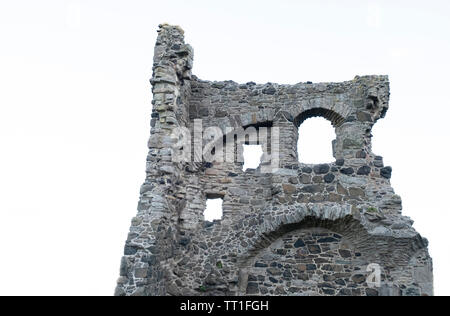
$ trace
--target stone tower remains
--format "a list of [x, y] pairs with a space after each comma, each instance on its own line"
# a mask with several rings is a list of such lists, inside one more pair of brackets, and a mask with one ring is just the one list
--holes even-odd
[[[391, 168], [384, 165], [382, 157], [374, 155], [371, 149], [371, 131], [375, 123], [387, 113], [389, 98], [389, 84], [387, 76], [366, 76], [342, 83], [303, 83], [288, 85], [203, 81], [192, 75], [193, 49], [184, 42], [184, 32], [177, 26], [161, 25], [155, 49], [151, 83], [153, 87], [153, 108], [145, 182], [142, 186], [137, 216], [133, 219], [122, 260], [116, 295], [372, 295], [433, 295], [432, 261], [427, 250], [427, 241], [414, 230], [410, 219], [401, 215], [402, 201], [390, 186]], [[335, 128], [337, 138], [333, 143], [335, 162], [330, 164], [310, 165], [299, 163], [297, 150], [298, 128], [306, 119], [320, 115], [329, 120]], [[238, 153], [231, 160], [206, 162], [197, 147], [205, 145], [205, 133], [187, 144], [193, 148], [187, 159], [175, 159], [175, 150], [187, 150], [178, 146], [181, 137], [174, 137], [176, 130], [194, 131], [196, 126], [205, 130], [221, 131], [226, 135], [232, 130], [252, 129], [257, 137], [232, 137], [232, 146]], [[242, 146], [252, 142], [263, 145], [263, 161], [258, 169], [242, 170]], [[204, 218], [206, 201], [213, 198], [223, 198], [223, 216], [221, 220], [207, 223]], [[221, 139], [213, 151], [226, 146]]]

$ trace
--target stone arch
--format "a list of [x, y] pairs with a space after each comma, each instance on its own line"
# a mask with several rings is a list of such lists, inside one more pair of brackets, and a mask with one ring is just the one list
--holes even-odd
[[317, 117], [322, 117], [330, 121], [334, 128], [341, 126], [344, 123], [346, 119], [338, 113], [334, 111], [324, 108], [315, 108], [299, 113], [294, 120], [294, 124], [298, 127], [305, 121], [310, 118]]
[[[361, 222], [360, 214], [353, 211], [351, 205], [343, 204], [298, 204], [294, 207], [278, 215], [268, 217], [263, 219], [249, 255], [254, 251], [264, 248], [270, 242], [279, 237], [284, 233], [300, 228], [311, 227], [319, 227], [337, 230], [343, 234], [347, 231], [355, 236], [355, 242], [362, 250], [371, 248], [375, 242], [380, 254], [379, 259], [388, 264], [406, 265], [412, 256], [418, 251], [426, 247], [428, 242], [418, 234], [411, 236], [409, 235], [402, 238], [388, 233], [381, 234], [376, 230], [377, 226], [372, 227], [368, 227]], [[372, 249], [366, 253], [375, 253]], [[395, 252], [396, 249], [402, 249], [401, 252]]]
[[[334, 230], [320, 227], [311, 227], [305, 226], [305, 228], [292, 229], [283, 234], [268, 246], [260, 251], [250, 262], [246, 269], [247, 284], [240, 287], [241, 291], [245, 286], [245, 294], [252, 295], [265, 294], [276, 295], [287, 295], [294, 293], [302, 293], [306, 295], [361, 295], [366, 294], [367, 287], [365, 283], [366, 277], [364, 271], [368, 263], [363, 260], [359, 260], [361, 254], [351, 241]], [[311, 284], [311, 280], [315, 280], [315, 284]]]
[[[280, 260], [286, 260], [286, 253], [277, 246], [290, 238], [291, 244], [298, 242], [297, 235], [306, 234], [317, 234], [317, 242], [324, 244], [326, 248], [325, 255], [329, 258], [328, 262], [318, 260], [312, 263], [316, 267], [310, 267], [311, 272], [316, 268], [320, 275], [331, 276], [318, 282], [316, 275], [315, 285], [322, 285], [329, 280], [337, 280], [333, 272], [339, 273], [347, 270], [344, 280], [349, 287], [343, 287], [338, 284], [333, 287], [324, 286], [328, 291], [318, 290], [317, 295], [378, 295], [382, 289], [370, 290], [365, 282], [368, 275], [366, 269], [369, 264], [375, 263], [381, 265], [383, 276], [382, 282], [393, 288], [400, 288], [403, 284], [398, 282], [392, 283], [392, 276], [401, 273], [410, 263], [411, 259], [426, 248], [426, 242], [419, 234], [414, 237], [396, 238], [386, 235], [378, 235], [367, 228], [357, 219], [348, 206], [342, 205], [337, 205], [325, 207], [317, 205], [301, 205], [294, 210], [278, 216], [262, 220], [260, 232], [255, 238], [245, 257], [240, 262], [239, 282], [238, 286], [240, 295], [268, 294], [255, 291], [257, 280], [274, 285], [274, 289], [281, 286], [281, 282], [275, 282], [277, 276], [288, 280], [290, 273], [285, 271], [286, 266], [283, 262], [271, 263], [257, 261], [275, 249], [280, 252]], [[272, 266], [275, 270], [269, 270], [264, 279], [254, 271], [263, 268], [268, 269]], [[295, 258], [287, 256], [288, 266], [292, 267]], [[277, 294], [283, 295], [288, 294], [288, 288], [285, 288]], [[276, 278], [270, 282], [266, 282], [269, 277]], [[356, 287], [360, 289], [355, 292], [351, 290]], [[307, 247], [300, 242], [299, 247]], [[298, 264], [305, 264], [300, 260]], [[338, 251], [328, 252], [333, 249]], [[305, 293], [305, 289], [299, 292]], [[273, 296], [278, 292], [272, 292]]]
[[[303, 112], [296, 117], [293, 124], [296, 126], [298, 135], [297, 142], [297, 156], [298, 160], [301, 164], [308, 163], [331, 163], [336, 156], [336, 149], [335, 149], [337, 134], [337, 127], [342, 125], [345, 120], [340, 114], [330, 110], [322, 108], [317, 108]], [[308, 129], [307, 126], [316, 128], [320, 127], [316, 134], [312, 133], [312, 129]], [[309, 159], [305, 158], [310, 154], [314, 153], [315, 155]], [[304, 144], [308, 144], [307, 140], [309, 141], [309, 147]], [[324, 137], [320, 137], [320, 135], [324, 135]], [[321, 155], [317, 155], [320, 151]], [[315, 118], [315, 120], [309, 120]], [[326, 139], [324, 138], [326, 134]]]

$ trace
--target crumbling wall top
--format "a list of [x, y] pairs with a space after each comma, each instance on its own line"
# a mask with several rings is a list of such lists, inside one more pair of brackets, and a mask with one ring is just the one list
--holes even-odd
[[[391, 168], [385, 166], [382, 157], [374, 154], [371, 147], [371, 130], [375, 123], [386, 114], [389, 106], [389, 80], [387, 76], [357, 76], [353, 80], [337, 83], [257, 84], [253, 82], [241, 84], [232, 81], [212, 82], [199, 79], [192, 75], [193, 48], [184, 42], [184, 32], [180, 27], [161, 24], [158, 32], [153, 65], [153, 108], [146, 180], [142, 187], [137, 216], [133, 219], [122, 262], [116, 295], [433, 295], [432, 263], [427, 251], [427, 242], [413, 229], [411, 220], [401, 215], [402, 201], [390, 186]], [[337, 136], [333, 146], [335, 161], [328, 164], [305, 165], [298, 161], [297, 144], [300, 124], [314, 115], [323, 117], [333, 124]], [[251, 140], [263, 147], [263, 160], [257, 169], [243, 170], [240, 149]], [[223, 217], [210, 223], [203, 218], [208, 198], [222, 198]], [[383, 271], [376, 289], [372, 288], [366, 273], [374, 266]], [[209, 160], [209, 156], [230, 152], [231, 160]], [[180, 151], [189, 154], [177, 156]], [[236, 136], [245, 127], [245, 132]]]

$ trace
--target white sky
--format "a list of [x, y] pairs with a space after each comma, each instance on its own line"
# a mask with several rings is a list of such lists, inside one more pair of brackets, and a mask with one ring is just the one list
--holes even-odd
[[404, 201], [404, 214], [413, 218], [419, 232], [430, 240], [430, 248], [435, 264], [435, 294], [450, 295], [450, 273], [447, 268], [450, 258], [448, 230], [450, 217], [447, 191], [450, 174], [447, 166], [449, 157], [448, 139], [450, 52], [450, 1], [369, 1], [365, 0], [307, 1], [241, 1], [174, 1], [50, 0], [32, 1], [0, 1], [0, 196], [0, 294], [43, 295], [112, 295], [119, 272], [119, 265], [131, 218], [135, 215], [140, 185], [143, 181], [151, 110], [151, 91], [149, 83], [157, 25], [163, 22], [182, 25], [186, 32], [186, 39], [195, 49], [194, 73], [202, 79], [289, 83], [352, 80], [355, 75], [390, 74], [392, 94], [391, 106], [386, 119], [379, 122], [374, 131], [374, 152], [385, 157], [385, 163], [394, 167], [392, 183]]

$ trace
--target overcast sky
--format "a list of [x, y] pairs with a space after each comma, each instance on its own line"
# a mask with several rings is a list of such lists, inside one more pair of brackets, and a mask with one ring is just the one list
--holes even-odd
[[149, 83], [157, 25], [164, 22], [180, 25], [186, 32], [186, 39], [195, 49], [194, 73], [202, 79], [289, 83], [351, 80], [357, 75], [388, 74], [391, 81], [391, 107], [386, 118], [378, 123], [374, 130], [374, 153], [384, 156], [386, 165], [393, 165], [392, 185], [403, 198], [404, 214], [414, 219], [416, 229], [430, 241], [430, 249], [435, 265], [435, 294], [450, 295], [449, 211], [448, 190], [450, 180], [448, 139], [450, 52], [450, 1], [370, 1], [366, 0], [306, 1], [242, 1], [228, 1], [48, 0], [0, 1], [0, 268], [1, 272], [0, 294], [43, 295], [112, 295], [119, 272], [119, 264], [131, 219], [136, 213], [139, 189], [144, 177], [151, 108], [151, 88]]

